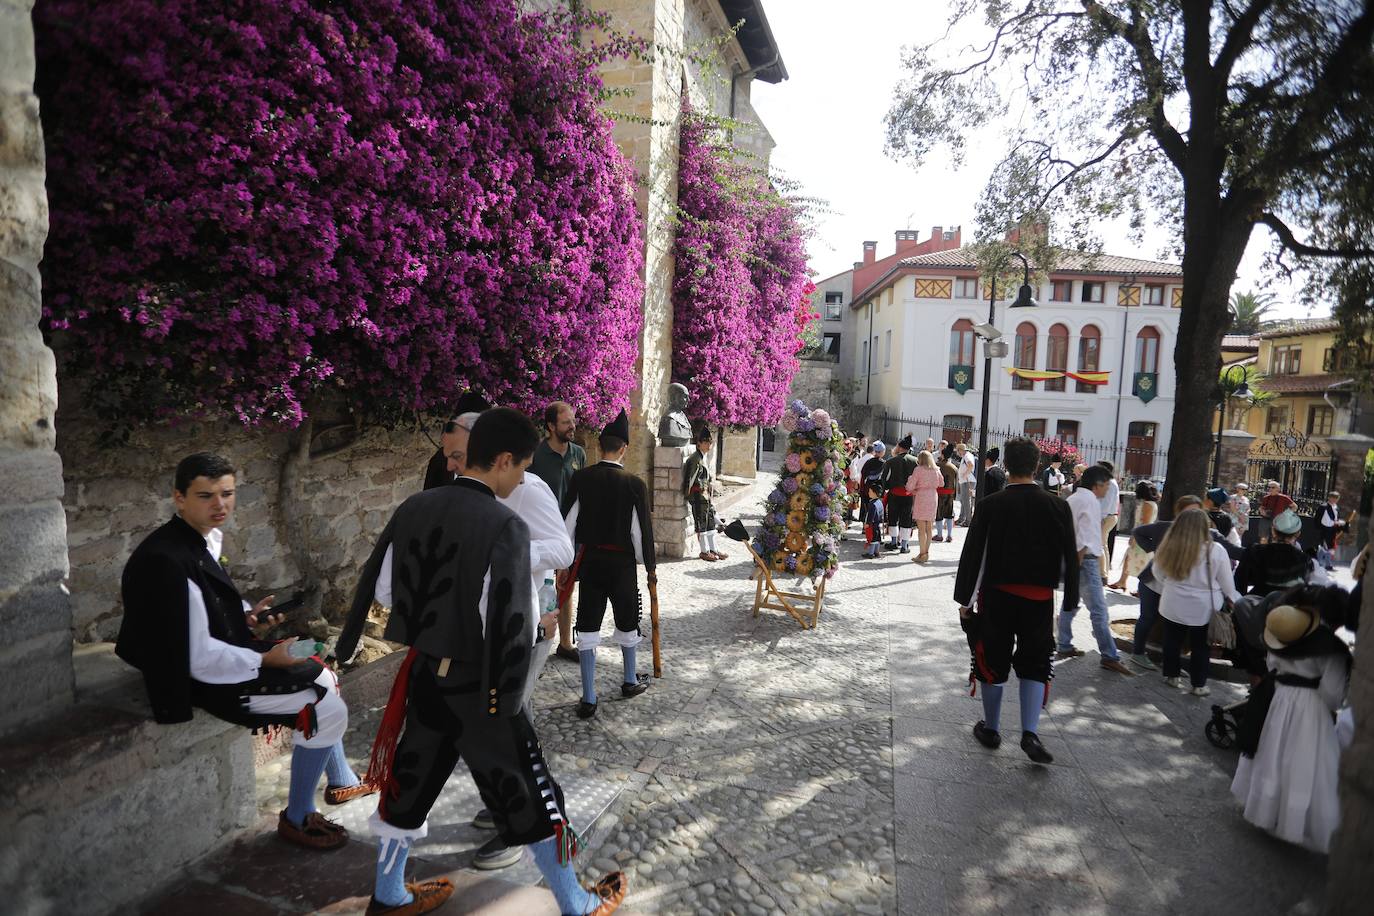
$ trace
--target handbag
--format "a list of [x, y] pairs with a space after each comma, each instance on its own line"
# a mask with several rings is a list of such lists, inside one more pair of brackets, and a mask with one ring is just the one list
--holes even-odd
[[[1222, 606], [1215, 609], [1209, 621], [1208, 628], [1208, 641], [1225, 649], [1235, 649], [1237, 637], [1235, 625], [1229, 602], [1223, 599]], [[1212, 573], [1210, 557], [1212, 544], [1208, 543], [1206, 550], [1206, 558], [1210, 598], [1212, 585]]]

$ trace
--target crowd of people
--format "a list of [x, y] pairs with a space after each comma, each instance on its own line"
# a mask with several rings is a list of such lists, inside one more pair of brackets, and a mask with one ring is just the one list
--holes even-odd
[[[454, 892], [445, 879], [406, 883], [408, 852], [427, 832], [428, 815], [459, 761], [465, 761], [484, 806], [472, 823], [495, 833], [473, 859], [478, 868], [509, 867], [528, 849], [564, 913], [609, 915], [626, 896], [627, 878], [617, 871], [583, 887], [573, 868], [579, 840], [538, 740], [530, 703], [535, 683], [551, 655], [580, 665], [579, 718], [597, 715], [596, 656], [608, 603], [621, 660], [619, 696], [630, 700], [650, 689], [638, 663], [642, 607], [637, 570], [656, 584], [656, 558], [647, 487], [623, 466], [631, 431], [624, 411], [598, 435], [599, 461], [592, 465], [574, 440], [576, 412], [561, 401], [545, 410], [543, 435], [524, 414], [472, 400], [448, 419], [421, 490], [398, 506], [362, 570], [352, 605], [331, 656], [350, 660], [374, 603], [391, 608], [383, 638], [408, 647], [363, 776], [352, 769], [341, 745], [349, 714], [330, 662], [286, 639], [266, 639], [288, 608], [244, 601], [220, 560], [221, 531], [235, 507], [235, 468], [221, 456], [201, 451], [177, 466], [171, 491], [177, 513], [133, 551], [122, 578], [124, 616], [116, 652], [141, 671], [156, 720], [186, 722], [195, 708], [249, 728], [290, 728], [294, 743], [288, 801], [276, 828], [283, 840], [314, 849], [338, 849], [349, 834], [316, 808], [321, 779], [329, 806], [380, 793], [370, 827], [381, 841], [369, 914], [413, 914], [435, 909]], [[1252, 520], [1246, 485], [1177, 499], [1171, 520], [1159, 520], [1158, 495], [1147, 481], [1136, 485], [1135, 519], [1120, 574], [1109, 583], [1115, 532], [1121, 515], [1120, 483], [1110, 461], [1064, 471], [1028, 438], [1013, 439], [979, 457], [966, 444], [901, 437], [893, 447], [851, 436], [846, 519], [862, 523], [868, 557], [918, 550], [912, 562], [929, 564], [933, 545], [948, 544], [959, 557], [954, 596], [972, 655], [969, 680], [984, 709], [972, 735], [986, 749], [1000, 747], [1003, 689], [1015, 671], [1020, 699], [1020, 747], [1036, 764], [1054, 761], [1037, 732], [1056, 664], [1086, 655], [1074, 645], [1073, 620], [1081, 602], [1087, 607], [1101, 667], [1123, 677], [1160, 669], [1166, 683], [1205, 697], [1213, 649], [1220, 647], [1253, 680], [1240, 731], [1242, 759], [1232, 788], [1248, 819], [1283, 838], [1324, 851], [1337, 820], [1335, 767], [1351, 715], [1342, 709], [1351, 656], [1337, 629], [1356, 630], [1359, 599], [1328, 583], [1336, 538], [1347, 527], [1334, 492], [1314, 519], [1321, 543], [1308, 553], [1294, 502], [1271, 483]], [[681, 482], [702, 561], [719, 561], [709, 430], [696, 430]], [[1128, 590], [1134, 578], [1140, 603], [1129, 658], [1123, 660], [1110, 626], [1105, 589]], [[1147, 651], [1158, 627], [1158, 665]], [[955, 527], [968, 532], [955, 549]]]
[[[1273, 480], [1253, 507], [1246, 482], [1176, 499], [1171, 520], [1160, 520], [1159, 492], [1148, 479], [1137, 482], [1128, 544], [1115, 579], [1110, 575], [1122, 506], [1119, 476], [1109, 460], [1065, 470], [1057, 456], [1042, 456], [1032, 439], [1013, 439], [983, 455], [984, 487], [975, 491], [977, 456], [963, 444], [927, 441], [912, 461], [912, 437], [904, 436], [892, 450], [859, 434], [849, 438], [850, 478], [867, 545], [863, 556], [879, 557], [884, 550], [905, 552], [913, 525], [922, 535], [915, 563], [929, 562], [929, 543], [952, 542], [952, 527], [968, 527], [959, 555], [954, 596], [971, 651], [970, 685], [982, 696], [983, 716], [973, 727], [973, 738], [989, 750], [1000, 747], [1002, 693], [1014, 670], [1021, 702], [1021, 749], [1036, 763], [1053, 762], [1036, 729], [1056, 665], [1087, 654], [1074, 646], [1073, 622], [1080, 603], [1087, 607], [1101, 668], [1128, 678], [1157, 671], [1168, 686], [1205, 698], [1214, 655], [1228, 660], [1251, 684], [1249, 700], [1237, 706], [1241, 757], [1231, 789], [1247, 820], [1290, 842], [1325, 853], [1338, 820], [1336, 777], [1341, 744], [1354, 730], [1345, 701], [1361, 588], [1350, 592], [1331, 583], [1336, 546], [1354, 518], [1340, 516], [1340, 493], [1332, 492], [1310, 520], [1308, 545], [1297, 503]], [[1109, 588], [1140, 600], [1128, 654], [1118, 650], [1105, 598]], [[1361, 580], [1368, 549], [1354, 563], [1355, 581]], [[1055, 590], [1063, 596], [1056, 615]]]
[[[194, 707], [248, 728], [290, 728], [294, 740], [288, 803], [278, 817], [277, 835], [312, 850], [338, 849], [348, 841], [348, 831], [316, 808], [321, 779], [328, 806], [378, 793], [370, 828], [380, 841], [370, 913], [406, 916], [434, 910], [454, 893], [448, 880], [405, 881], [410, 849], [428, 833], [428, 815], [460, 760], [465, 763], [483, 804], [472, 824], [495, 834], [473, 857], [476, 868], [512, 866], [528, 848], [562, 913], [606, 915], [617, 909], [627, 893], [627, 877], [615, 871], [583, 887], [573, 866], [580, 842], [535, 731], [531, 701], [535, 684], [551, 654], [579, 663], [582, 689], [575, 715], [586, 720], [597, 715], [596, 652], [608, 603], [621, 659], [620, 697], [631, 700], [649, 689], [649, 676], [638, 671], [642, 605], [636, 570], [644, 566], [651, 589], [656, 581], [656, 562], [647, 486], [623, 467], [631, 430], [624, 411], [598, 435], [600, 460], [593, 465], [573, 439], [577, 421], [571, 405], [555, 402], [545, 411], [543, 436], [523, 413], [470, 399], [443, 426], [440, 447], [426, 468], [423, 489], [397, 507], [363, 569], [342, 631], [330, 654], [345, 663], [354, 655], [373, 604], [390, 608], [383, 637], [408, 647], [378, 729], [366, 775], [351, 769], [342, 744], [349, 713], [330, 661], [291, 638], [266, 638], [284, 617], [270, 595], [252, 606], [243, 599], [220, 560], [221, 528], [235, 511], [235, 468], [221, 455], [191, 454], [176, 467], [172, 489], [176, 514], [134, 550], [123, 575], [124, 615], [116, 652], [141, 671], [156, 720], [167, 723], [188, 721]], [[707, 435], [701, 434], [685, 487], [704, 555], [716, 556]], [[573, 583], [578, 587], [575, 626], [571, 608]]]

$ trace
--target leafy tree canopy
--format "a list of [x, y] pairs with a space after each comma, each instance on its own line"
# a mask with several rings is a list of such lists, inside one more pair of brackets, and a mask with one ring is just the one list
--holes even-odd
[[[1271, 266], [1312, 271], [1314, 293], [1334, 290], [1343, 315], [1367, 316], [1374, 287], [1374, 166], [1366, 140], [1374, 130], [1374, 4], [1369, 0], [1024, 0], [955, 0], [949, 33], [906, 51], [906, 74], [887, 117], [889, 152], [918, 164], [939, 146], [959, 154], [971, 131], [1000, 122], [1015, 133], [999, 171], [1004, 195], [1002, 226], [1032, 212], [1054, 211], [1056, 226], [1075, 247], [1089, 246], [1102, 219], [1125, 215], [1140, 229], [1147, 219], [1164, 220], [1181, 244], [1184, 284], [1175, 366], [1178, 381], [1165, 502], [1204, 483], [1221, 338], [1230, 323], [1229, 292], [1253, 229], [1263, 225], [1272, 236]], [[951, 36], [980, 33], [971, 46], [958, 48]]]

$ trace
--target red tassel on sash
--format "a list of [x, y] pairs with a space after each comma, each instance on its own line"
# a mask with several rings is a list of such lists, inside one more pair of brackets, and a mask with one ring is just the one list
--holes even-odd
[[384, 806], [393, 767], [395, 754], [407, 712], [408, 688], [411, 671], [418, 653], [414, 648], [410, 648], [397, 673], [373, 746], [365, 780], [381, 792]]

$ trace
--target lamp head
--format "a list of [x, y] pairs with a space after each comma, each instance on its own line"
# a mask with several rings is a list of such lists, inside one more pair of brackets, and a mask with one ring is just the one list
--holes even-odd
[[992, 325], [987, 323], [983, 323], [972, 326], [974, 333], [986, 341], [993, 341], [1003, 336], [1003, 333]]
[[1234, 397], [1245, 399], [1250, 397], [1251, 393], [1248, 387], [1247, 382], [1243, 379], [1233, 394]]
[[1038, 303], [1033, 296], [1031, 287], [1028, 283], [1021, 286], [1016, 299], [1008, 308], [1021, 308], [1038, 307]]

